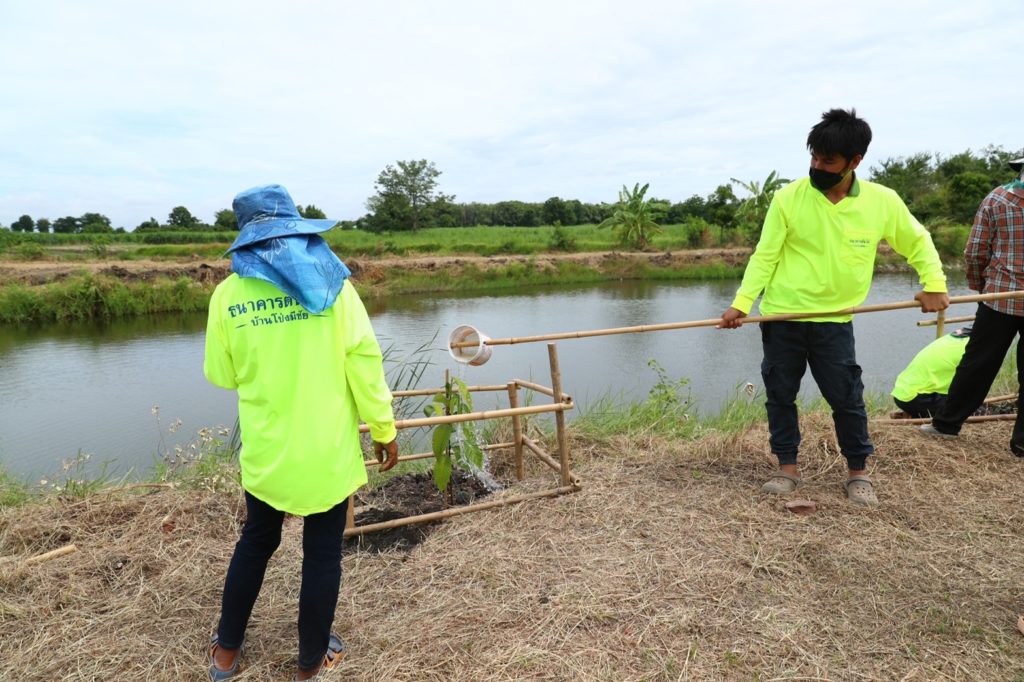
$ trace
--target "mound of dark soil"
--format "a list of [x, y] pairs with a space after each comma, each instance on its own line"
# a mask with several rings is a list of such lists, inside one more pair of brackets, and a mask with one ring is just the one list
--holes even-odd
[[[412, 516], [440, 511], [453, 507], [469, 505], [489, 495], [491, 491], [475, 477], [467, 473], [457, 470], [452, 475], [450, 486], [451, 498], [437, 490], [430, 472], [420, 472], [394, 477], [378, 488], [358, 493], [355, 502], [356, 508], [355, 521], [357, 527]], [[345, 540], [345, 550], [370, 551], [383, 551], [391, 549], [409, 550], [425, 539], [430, 532], [441, 520], [413, 525], [407, 525], [351, 537]]]

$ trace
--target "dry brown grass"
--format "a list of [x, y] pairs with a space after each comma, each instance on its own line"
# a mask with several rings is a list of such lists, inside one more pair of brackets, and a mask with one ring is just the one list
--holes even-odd
[[[350, 647], [339, 680], [1024, 680], [1024, 637], [1015, 628], [1024, 600], [1019, 580], [1024, 562], [1023, 462], [1007, 454], [1009, 424], [968, 426], [958, 442], [932, 441], [901, 425], [873, 429], [879, 456], [870, 460], [882, 507], [866, 511], [846, 504], [841, 485], [844, 472], [827, 419], [814, 415], [804, 420], [803, 487], [798, 495], [818, 502], [818, 513], [799, 517], [784, 510], [782, 501], [758, 495], [755, 488], [770, 470], [764, 428], [691, 442], [617, 440], [599, 447], [575, 443], [575, 468], [585, 481], [580, 493], [450, 519], [409, 554], [348, 554], [336, 626]], [[80, 552], [31, 567], [0, 564], [0, 679], [79, 679], [200, 680], [205, 676], [204, 645], [217, 616], [221, 583], [243, 508], [238, 495], [160, 491], [6, 510], [0, 516], [0, 554], [26, 557], [74, 541]], [[293, 666], [301, 523], [292, 520], [269, 572], [249, 630], [244, 680], [288, 680]], [[543, 475], [503, 494], [513, 494], [552, 483]], [[161, 520], [170, 513], [177, 523], [172, 533], [161, 532]]]

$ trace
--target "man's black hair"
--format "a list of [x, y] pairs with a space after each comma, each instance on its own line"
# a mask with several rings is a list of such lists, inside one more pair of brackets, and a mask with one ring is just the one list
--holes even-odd
[[807, 147], [809, 151], [826, 156], [840, 155], [849, 161], [858, 155], [864, 155], [871, 141], [872, 135], [870, 127], [866, 121], [857, 117], [855, 108], [848, 111], [841, 109], [832, 109], [824, 113], [821, 121], [812, 127], [807, 139]]

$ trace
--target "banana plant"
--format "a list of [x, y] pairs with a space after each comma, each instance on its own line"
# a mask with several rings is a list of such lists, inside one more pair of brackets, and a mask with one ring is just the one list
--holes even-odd
[[751, 196], [743, 199], [737, 212], [737, 217], [751, 228], [753, 234], [759, 235], [761, 226], [764, 221], [775, 192], [790, 182], [790, 180], [779, 176], [777, 172], [773, 170], [761, 184], [756, 180], [746, 182], [730, 177], [731, 182], [749, 192]]
[[650, 237], [662, 231], [655, 219], [659, 206], [653, 205], [651, 201], [644, 198], [650, 183], [641, 186], [637, 182], [631, 192], [625, 184], [618, 194], [619, 199], [613, 210], [612, 214], [598, 225], [599, 228], [611, 227], [616, 233], [621, 244], [643, 250], [650, 242]]

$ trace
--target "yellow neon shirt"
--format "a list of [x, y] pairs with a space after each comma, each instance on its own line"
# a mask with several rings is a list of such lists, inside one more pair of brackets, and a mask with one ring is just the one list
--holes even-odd
[[367, 480], [358, 434], [360, 418], [369, 425], [372, 439], [386, 443], [396, 436], [391, 400], [382, 365], [382, 353], [361, 300], [350, 282], [346, 282], [333, 306], [317, 316], [306, 311], [296, 301], [265, 281], [233, 274], [215, 288], [210, 303], [205, 350], [204, 374], [211, 383], [226, 389], [238, 389], [239, 417], [243, 444], [240, 457], [242, 485], [248, 492], [276, 509], [301, 516], [326, 511], [348, 497]]
[[[915, 219], [895, 192], [881, 185], [855, 178], [850, 194], [835, 205], [805, 177], [793, 182], [776, 192], [769, 208], [758, 244], [747, 265], [743, 279], [732, 306], [748, 314], [756, 298], [764, 292], [759, 308], [762, 315], [836, 311], [860, 305], [866, 298], [870, 288], [878, 242], [884, 239], [917, 271], [925, 292], [947, 292], [946, 283], [939, 256], [926, 229]], [[847, 316], [810, 318], [806, 321], [845, 322], [852, 318]]]
[[919, 395], [932, 393], [947, 394], [955, 372], [965, 351], [969, 336], [958, 337], [949, 333], [932, 342], [918, 352], [906, 368], [897, 376], [891, 396], [908, 403]]

